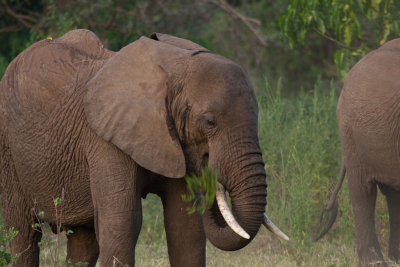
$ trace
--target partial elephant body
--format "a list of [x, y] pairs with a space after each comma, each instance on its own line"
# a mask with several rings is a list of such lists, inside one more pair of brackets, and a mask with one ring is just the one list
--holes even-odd
[[400, 115], [400, 82], [398, 78], [400, 74], [400, 40], [393, 40], [365, 57], [354, 67], [347, 77], [339, 102], [337, 112], [347, 172], [362, 167], [370, 178], [369, 182], [385, 184], [396, 190], [400, 190], [400, 125], [397, 120]]
[[[12, 155], [22, 189], [26, 197], [36, 203], [30, 203], [32, 208], [36, 205], [44, 212], [50, 223], [55, 223], [53, 198], [60, 197], [64, 188], [66, 194], [66, 201], [63, 207], [65, 225], [86, 222], [90, 223], [93, 219], [93, 211], [89, 183], [89, 167], [86, 161], [89, 145], [97, 138], [84, 118], [82, 99], [87, 81], [94, 75], [112, 53], [103, 47], [97, 37], [88, 32], [83, 32], [79, 37], [75, 34], [66, 35], [57, 40], [45, 40], [35, 44], [20, 55], [13, 61], [2, 81], [0, 100], [2, 109], [6, 111], [3, 120], [6, 125], [8, 141], [7, 145]], [[82, 50], [83, 46], [87, 51]]]
[[364, 170], [369, 179], [364, 181], [386, 184], [397, 190], [400, 190], [400, 125], [397, 121], [400, 115], [400, 64], [400, 40], [393, 40], [365, 57], [356, 65], [352, 68], [347, 77], [339, 100], [337, 114], [347, 172]]
[[[20, 233], [12, 245], [12, 253], [18, 253], [30, 248], [22, 254], [19, 262], [21, 266], [36, 266], [38, 259], [29, 255], [38, 253], [35, 242], [41, 235], [32, 229], [23, 229], [17, 222], [23, 219], [22, 225], [33, 225], [39, 212], [44, 211], [43, 220], [55, 226], [56, 222], [55, 210], [53, 199], [61, 197], [63, 190], [65, 200], [62, 206], [62, 219], [63, 227], [88, 227], [94, 236], [93, 227], [94, 212], [89, 183], [88, 148], [96, 148], [91, 146], [97, 137], [84, 118], [83, 97], [86, 83], [113, 53], [104, 48], [95, 35], [87, 31], [81, 32], [73, 32], [55, 40], [45, 40], [35, 44], [18, 56], [10, 65], [2, 81], [0, 93], [0, 107], [3, 112], [1, 124], [5, 126], [4, 141], [7, 165], [1, 170], [9, 172], [0, 176], [0, 181], [4, 189], [1, 196], [1, 201], [6, 226], [16, 226]], [[16, 191], [11, 184], [20, 188]], [[21, 213], [27, 217], [22, 219]], [[12, 200], [9, 194], [13, 194]], [[20, 206], [21, 201], [24, 205]]]
[[[397, 262], [400, 258], [400, 121], [400, 38], [387, 43], [380, 48], [370, 53], [357, 63], [351, 70], [345, 80], [343, 89], [340, 96], [337, 109], [337, 114], [343, 154], [343, 170], [347, 173], [349, 189], [355, 219], [357, 244], [360, 266], [385, 265], [379, 243], [375, 231], [374, 214], [378, 185], [386, 197], [389, 211], [390, 223], [389, 257]], [[338, 190], [335, 190], [327, 209], [331, 209]], [[341, 187], [342, 176], [337, 187]]]
[[[34, 212], [44, 211], [43, 221], [55, 226], [56, 220], [53, 198], [64, 196], [62, 223], [63, 229], [71, 229], [74, 233], [68, 236], [68, 258], [74, 262], [83, 261], [93, 267], [100, 256], [101, 266], [111, 266], [114, 257], [125, 264], [134, 265], [134, 250], [140, 230], [142, 217], [141, 197], [145, 197], [147, 193], [156, 193], [161, 197], [164, 208], [164, 216], [170, 261], [172, 266], [205, 266], [205, 237], [222, 249], [231, 250], [240, 249], [253, 239], [264, 219], [266, 189], [264, 165], [257, 139], [257, 103], [249, 81], [238, 65], [189, 41], [162, 34], [153, 34], [150, 39], [144, 37], [116, 52], [106, 50], [94, 34], [85, 30], [72, 31], [57, 39], [38, 42], [21, 53], [9, 66], [0, 85], [0, 190], [4, 221], [7, 227], [14, 227], [21, 232], [11, 243], [12, 254], [24, 251], [14, 266], [39, 266], [39, 250], [37, 243], [42, 235], [31, 227], [38, 219]], [[249, 235], [249, 239], [238, 236], [223, 220], [216, 205], [202, 217], [198, 214], [188, 215], [185, 210], [187, 204], [180, 198], [186, 191], [186, 184], [182, 178], [186, 173], [200, 174], [207, 156], [211, 166], [219, 175], [218, 181], [231, 195], [233, 211], [238, 222]]]

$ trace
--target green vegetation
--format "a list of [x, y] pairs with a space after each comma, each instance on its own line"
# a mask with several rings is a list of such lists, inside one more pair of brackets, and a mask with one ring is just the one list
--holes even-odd
[[18, 255], [14, 255], [10, 253], [9, 248], [9, 242], [19, 233], [14, 228], [6, 229], [4, 225], [2, 220], [1, 219], [0, 230], [0, 266], [7, 266], [8, 264], [12, 264], [17, 259]]
[[184, 178], [187, 184], [188, 192], [187, 194], [182, 195], [182, 199], [186, 202], [193, 203], [191, 207], [187, 207], [188, 214], [192, 214], [197, 211], [203, 214], [206, 210], [208, 208], [212, 207], [215, 197], [217, 190], [217, 173], [213, 172], [207, 162], [206, 165], [203, 169], [200, 177], [193, 175], [186, 175]]
[[[269, 190], [268, 201], [271, 205], [269, 210], [279, 221], [279, 225], [286, 225], [291, 228], [289, 233], [292, 238], [306, 241], [312, 233], [311, 229], [315, 224], [319, 215], [318, 211], [324, 203], [336, 179], [336, 174], [340, 168], [341, 154], [335, 112], [338, 93], [333, 89], [329, 92], [316, 85], [314, 89], [301, 93], [297, 99], [285, 99], [279, 96], [279, 88], [276, 93], [267, 83], [266, 89], [259, 94], [260, 110], [260, 123], [259, 132], [261, 145], [264, 150], [264, 158], [267, 167]], [[347, 212], [343, 215], [351, 217]]]
[[352, 1], [344, 0], [311, 0], [307, 1], [299, 0], [291, 0], [287, 9], [287, 13], [280, 18], [279, 23], [282, 32], [282, 37], [288, 40], [292, 47], [301, 44], [312, 42], [311, 35], [316, 34], [337, 44], [338, 48], [334, 55], [334, 61], [340, 76], [344, 78], [352, 65], [367, 53], [379, 45], [382, 45], [389, 40], [398, 37], [399, 33], [399, 25], [398, 17], [400, 13], [400, 5], [399, 1], [393, 0], [356, 0]]
[[180, 0], [149, 0], [127, 1], [102, 0], [88, 4], [86, 0], [65, 1], [59, 0], [28, 1], [23, 0], [4, 0], [0, 5], [0, 77], [3, 74], [8, 63], [24, 49], [34, 42], [49, 36], [58, 37], [71, 29], [86, 28], [94, 31], [109, 49], [117, 50], [144, 35], [148, 36], [155, 31], [172, 34], [195, 41], [213, 51], [238, 61], [257, 83], [259, 78], [266, 75], [270, 78], [282, 77], [285, 90], [296, 93], [302, 88], [310, 88], [319, 76], [328, 85], [332, 78], [343, 78], [353, 63], [371, 50], [388, 41], [399, 36], [399, 28], [400, 2], [393, 0], [309, 0], [285, 0], [281, 1], [263, 0], [202, 0], [193, 2]]

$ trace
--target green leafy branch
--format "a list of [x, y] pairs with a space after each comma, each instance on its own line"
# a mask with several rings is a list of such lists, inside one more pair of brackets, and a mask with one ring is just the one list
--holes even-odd
[[211, 170], [207, 162], [205, 166], [202, 171], [200, 178], [193, 174], [191, 175], [186, 175], [184, 178], [187, 184], [187, 194], [182, 194], [182, 199], [186, 202], [192, 202], [192, 206], [187, 208], [188, 214], [192, 214], [197, 211], [203, 213], [209, 208], [213, 205], [217, 189], [217, 173]]
[[316, 34], [335, 43], [339, 47], [334, 56], [334, 60], [339, 76], [343, 78], [346, 76], [351, 64], [358, 60], [370, 51], [379, 45], [383, 45], [387, 40], [399, 36], [399, 32], [400, 24], [398, 20], [398, 16], [400, 11], [400, 1], [392, 0], [312, 0], [308, 1], [300, 0], [291, 0], [286, 13], [280, 17], [279, 24], [282, 39], [289, 42], [290, 46], [304, 45], [311, 34]]

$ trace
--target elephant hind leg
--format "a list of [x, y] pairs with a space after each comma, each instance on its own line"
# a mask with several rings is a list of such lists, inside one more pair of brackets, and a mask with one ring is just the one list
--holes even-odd
[[94, 229], [90, 229], [85, 227], [73, 227], [68, 229], [73, 231], [73, 233], [67, 235], [68, 240], [67, 243], [67, 260], [69, 260], [74, 264], [80, 262], [84, 263], [88, 263], [87, 267], [95, 267], [99, 254], [99, 247]]
[[357, 249], [359, 260], [359, 266], [386, 266], [377, 237], [375, 230], [375, 221], [374, 217], [377, 194], [377, 188], [376, 184], [366, 179], [367, 174], [363, 171], [354, 171], [350, 170], [348, 173], [348, 184], [353, 210], [355, 222]]
[[12, 266], [19, 266], [23, 267], [30, 266], [39, 266], [39, 251], [38, 242], [40, 241], [42, 234], [32, 228], [32, 225], [36, 223], [35, 215], [32, 211], [33, 206], [29, 205], [21, 189], [12, 160], [10, 154], [0, 170], [0, 181], [2, 189], [1, 196], [2, 211], [5, 225], [7, 229], [14, 227], [18, 232], [17, 236], [10, 242], [11, 252], [13, 254], [20, 254], [16, 263]]
[[386, 196], [387, 205], [388, 207], [390, 226], [389, 249], [389, 258], [394, 261], [398, 262], [400, 259], [400, 227], [399, 229], [400, 221], [400, 191], [397, 191], [389, 187], [384, 185], [380, 185], [381, 192]]

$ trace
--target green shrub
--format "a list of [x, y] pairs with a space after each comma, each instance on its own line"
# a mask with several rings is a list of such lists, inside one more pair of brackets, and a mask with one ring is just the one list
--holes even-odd
[[10, 253], [9, 246], [9, 242], [15, 238], [17, 236], [18, 232], [13, 228], [12, 227], [8, 229], [4, 226], [3, 222], [1, 219], [0, 226], [0, 266], [8, 266], [8, 265], [13, 263], [17, 259], [18, 255], [14, 255]]

